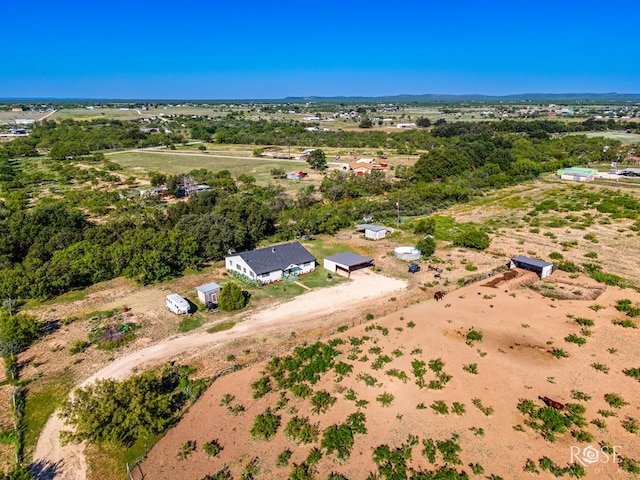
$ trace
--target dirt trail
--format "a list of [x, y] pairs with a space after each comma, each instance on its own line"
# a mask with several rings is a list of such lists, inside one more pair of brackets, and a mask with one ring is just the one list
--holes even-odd
[[[270, 307], [248, 315], [232, 329], [215, 333], [198, 332], [169, 338], [157, 344], [132, 353], [114, 361], [89, 377], [78, 386], [82, 387], [101, 379], [111, 378], [119, 380], [125, 379], [139, 369], [162, 363], [183, 352], [206, 345], [213, 345], [228, 342], [234, 339], [263, 331], [298, 325], [301, 323], [337, 312], [405, 288], [407, 282], [382, 276], [369, 271], [361, 271], [353, 275], [351, 282], [303, 294], [287, 302]], [[35, 478], [39, 480], [87, 480], [87, 465], [84, 453], [84, 444], [70, 444], [62, 447], [59, 440], [60, 434], [66, 427], [55, 411], [47, 422], [38, 440], [33, 460]]]

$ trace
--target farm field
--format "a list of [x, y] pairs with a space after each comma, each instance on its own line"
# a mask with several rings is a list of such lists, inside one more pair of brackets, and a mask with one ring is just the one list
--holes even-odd
[[[177, 426], [155, 445], [140, 469], [147, 478], [197, 480], [228, 468], [234, 479], [251, 469], [256, 478], [279, 479], [304, 470], [315, 478], [328, 478], [332, 472], [353, 480], [369, 478], [369, 473], [393, 467], [431, 470], [445, 464], [469, 474], [474, 471], [506, 478], [525, 478], [525, 467], [539, 471], [550, 464], [562, 469], [581, 464], [585, 478], [606, 479], [634, 478], [612, 462], [591, 463], [582, 454], [589, 446], [600, 450], [600, 442], [614, 446], [621, 457], [638, 460], [640, 452], [637, 434], [626, 430], [629, 419], [637, 419], [640, 394], [636, 380], [623, 374], [623, 369], [636, 368], [640, 331], [611, 324], [622, 315], [614, 306], [623, 297], [639, 303], [639, 293], [610, 287], [595, 300], [556, 300], [513, 284], [490, 289], [479, 283], [450, 292], [441, 302], [426, 301], [371, 320], [324, 340], [324, 345], [334, 345], [337, 354], [328, 370], [317, 379], [280, 388], [277, 358], [217, 380]], [[531, 422], [530, 412], [544, 407], [539, 395], [567, 404], [577, 423], [550, 435], [546, 427]], [[362, 425], [351, 434], [345, 448], [329, 453], [336, 444], [328, 440], [333, 425], [349, 425], [358, 414]], [[592, 280], [556, 272], [554, 282], [595, 286]], [[261, 415], [272, 415], [278, 423], [264, 440], [257, 419]], [[614, 408], [605, 400], [614, 393], [627, 403]], [[214, 458], [202, 450], [211, 441], [221, 449]], [[269, 379], [270, 390], [258, 388], [259, 379]], [[388, 455], [396, 449], [403, 450], [402, 461]], [[307, 425], [306, 434], [298, 433], [293, 424]], [[185, 444], [196, 445], [193, 450], [180, 457]], [[239, 405], [245, 408], [239, 415], [229, 413]], [[449, 440], [459, 447], [444, 449]], [[543, 471], [539, 478], [554, 478]]]

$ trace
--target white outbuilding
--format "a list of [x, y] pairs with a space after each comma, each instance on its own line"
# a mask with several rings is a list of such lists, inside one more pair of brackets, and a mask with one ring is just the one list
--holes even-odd
[[222, 287], [218, 284], [214, 282], [196, 287], [197, 295], [198, 300], [204, 304], [210, 303], [218, 303], [218, 298]]
[[509, 267], [511, 269], [515, 268], [519, 268], [535, 272], [543, 279], [548, 276], [553, 272], [553, 264], [548, 262], [523, 256], [517, 256], [512, 258]]
[[324, 258], [323, 264], [324, 268], [334, 273], [345, 275], [349, 277], [351, 272], [368, 267], [373, 266], [374, 262], [373, 258], [369, 258], [352, 252], [343, 252]]

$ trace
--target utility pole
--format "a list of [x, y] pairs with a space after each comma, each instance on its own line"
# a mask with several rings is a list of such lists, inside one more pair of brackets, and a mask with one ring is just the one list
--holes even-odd
[[399, 201], [396, 202], [397, 212], [397, 227], [399, 228], [400, 219], [399, 206]]

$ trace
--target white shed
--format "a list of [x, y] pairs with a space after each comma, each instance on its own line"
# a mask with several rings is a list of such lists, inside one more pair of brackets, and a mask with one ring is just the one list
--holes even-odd
[[386, 227], [379, 225], [361, 224], [356, 227], [357, 231], [364, 231], [365, 238], [368, 238], [374, 240], [378, 240], [384, 238], [386, 235], [387, 231]]
[[196, 287], [197, 295], [198, 300], [205, 305], [210, 302], [214, 303], [218, 303], [218, 298], [222, 287], [216, 283], [212, 282], [207, 284]]

